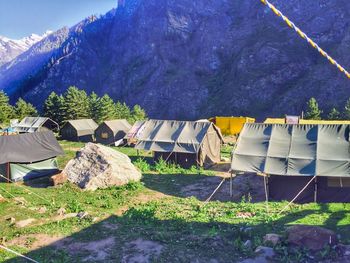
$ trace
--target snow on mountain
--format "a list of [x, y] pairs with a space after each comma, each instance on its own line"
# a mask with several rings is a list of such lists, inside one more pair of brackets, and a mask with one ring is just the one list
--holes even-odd
[[47, 36], [53, 32], [51, 31], [46, 31], [43, 35], [31, 34], [30, 36], [17, 40], [12, 39], [2, 36], [0, 36], [0, 66], [8, 62], [9, 62], [22, 53], [27, 50], [33, 45]]

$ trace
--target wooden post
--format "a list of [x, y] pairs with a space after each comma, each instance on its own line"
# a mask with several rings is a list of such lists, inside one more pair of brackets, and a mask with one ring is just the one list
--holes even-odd
[[11, 180], [10, 179], [10, 164], [8, 161], [7, 166], [7, 170], [6, 168], [7, 172], [7, 181], [9, 184]]
[[317, 181], [317, 177], [315, 177], [314, 192], [314, 201], [316, 204], [317, 200], [317, 194], [318, 188]]

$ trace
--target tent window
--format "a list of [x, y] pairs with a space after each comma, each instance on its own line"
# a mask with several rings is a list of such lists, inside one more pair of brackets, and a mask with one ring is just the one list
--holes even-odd
[[101, 136], [103, 139], [108, 139], [109, 135], [108, 137], [108, 133], [102, 133]]
[[340, 177], [328, 177], [327, 179], [327, 183], [328, 187], [350, 187], [350, 178]]

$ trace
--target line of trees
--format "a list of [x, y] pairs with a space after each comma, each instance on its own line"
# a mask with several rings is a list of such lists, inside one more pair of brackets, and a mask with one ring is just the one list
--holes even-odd
[[38, 112], [34, 106], [32, 104], [28, 103], [21, 98], [19, 98], [15, 105], [11, 105], [9, 102], [9, 97], [2, 91], [0, 91], [0, 124], [8, 124], [11, 119], [22, 119], [26, 116], [38, 116]]
[[[346, 102], [341, 112], [337, 108], [333, 107], [324, 118], [324, 119], [331, 120], [339, 120], [343, 119], [350, 120], [350, 97]], [[307, 103], [307, 110], [306, 110], [304, 118], [307, 119], [321, 120], [323, 115], [323, 110], [320, 109], [318, 104], [315, 98], [310, 98], [310, 99]]]
[[[146, 111], [136, 104], [133, 108], [129, 108], [126, 104], [118, 101], [116, 102], [106, 94], [100, 97], [94, 92], [88, 95], [85, 91], [72, 86], [68, 88], [65, 93], [59, 95], [54, 92], [51, 93], [45, 101], [44, 104], [42, 115], [50, 118], [61, 125], [65, 123], [67, 120], [89, 118], [93, 119], [98, 123], [102, 123], [103, 121], [117, 119], [127, 119], [131, 124], [139, 120], [143, 120], [147, 118]], [[4, 92], [0, 91], [0, 123], [7, 124], [9, 123], [10, 119], [18, 119], [20, 120], [27, 116], [39, 116], [37, 109], [32, 104], [28, 103], [21, 98], [17, 101], [15, 105], [10, 105], [8, 96]]]

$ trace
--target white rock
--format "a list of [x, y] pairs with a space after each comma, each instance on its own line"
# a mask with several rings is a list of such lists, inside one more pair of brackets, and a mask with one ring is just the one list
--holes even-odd
[[132, 181], [139, 181], [142, 175], [135, 167], [128, 156], [109, 147], [98, 144], [89, 143], [77, 153], [77, 157], [68, 162], [62, 173], [66, 174], [69, 181], [76, 184], [80, 187], [87, 190], [95, 190], [99, 188], [106, 188], [112, 186], [119, 186], [124, 185]]

